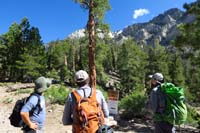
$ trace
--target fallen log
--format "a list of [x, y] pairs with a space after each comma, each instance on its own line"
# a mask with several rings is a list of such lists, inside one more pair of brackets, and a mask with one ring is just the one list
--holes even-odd
[[11, 92], [15, 91], [19, 89], [33, 88], [35, 87], [34, 83], [17, 83], [19, 84], [8, 85], [7, 88], [9, 88], [5, 91], [7, 92]]

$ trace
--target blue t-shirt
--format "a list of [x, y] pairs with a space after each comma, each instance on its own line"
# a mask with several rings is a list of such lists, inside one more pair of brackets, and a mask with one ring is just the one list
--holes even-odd
[[[39, 107], [38, 107], [34, 110], [33, 115], [30, 116], [30, 120], [33, 122], [38, 124], [38, 129], [41, 130], [43, 128], [46, 115], [45, 102], [44, 96], [40, 95], [39, 98], [40, 96], [40, 103], [41, 111]], [[28, 112], [32, 110], [32, 108], [36, 107], [36, 106], [38, 102], [38, 97], [34, 95], [32, 95], [27, 102], [22, 108], [21, 112]], [[38, 112], [39, 110], [39, 114]]]

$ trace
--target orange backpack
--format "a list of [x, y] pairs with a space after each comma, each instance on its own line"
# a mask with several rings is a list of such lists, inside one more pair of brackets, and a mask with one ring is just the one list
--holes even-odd
[[74, 122], [72, 126], [73, 126], [73, 133], [95, 133], [98, 129], [100, 126], [104, 124], [104, 117], [103, 113], [101, 109], [101, 107], [96, 98], [96, 89], [93, 89], [91, 94], [90, 96], [86, 98], [82, 98], [78, 93], [76, 90], [72, 92], [76, 99], [76, 104], [75, 113], [73, 113], [73, 118]]

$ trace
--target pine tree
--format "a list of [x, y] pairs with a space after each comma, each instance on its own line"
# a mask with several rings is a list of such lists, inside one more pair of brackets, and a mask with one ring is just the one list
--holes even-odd
[[187, 47], [191, 48], [191, 47], [195, 49], [199, 49], [200, 48], [199, 44], [200, 40], [200, 13], [199, 15], [200, 9], [200, 1], [198, 0], [197, 1], [190, 4], [184, 4], [184, 8], [186, 9], [186, 13], [191, 15], [195, 15], [195, 21], [194, 21], [191, 23], [181, 24], [179, 25], [180, 35], [176, 38], [174, 42], [177, 47], [182, 48], [183, 46], [183, 48]]
[[83, 8], [89, 10], [88, 16], [87, 29], [89, 36], [89, 61], [90, 81], [90, 85], [92, 88], [96, 88], [96, 74], [95, 57], [95, 44], [96, 46], [95, 37], [96, 35], [95, 26], [99, 25], [99, 26], [101, 30], [105, 27], [108, 27], [104, 25], [103, 25], [102, 21], [106, 10], [108, 10], [110, 7], [108, 3], [108, 0], [72, 0], [79, 3], [80, 3]]
[[177, 52], [173, 54], [172, 52], [171, 55], [169, 59], [170, 60], [169, 69], [170, 76], [171, 82], [178, 86], [180, 86], [184, 87], [185, 85], [185, 80], [183, 68], [183, 62], [181, 58], [181, 55]]
[[143, 88], [143, 83], [144, 83], [143, 79], [145, 74], [144, 68], [146, 64], [146, 56], [144, 52], [141, 49], [133, 40], [129, 39], [128, 40], [124, 42], [121, 46], [117, 61], [117, 68], [119, 72], [120, 78], [121, 79], [120, 82], [122, 86], [121, 89], [122, 96], [126, 96], [124, 95], [129, 94], [135, 89], [139, 89]]
[[199, 15], [200, 9], [200, 1], [198, 0], [197, 1], [190, 4], [185, 4], [184, 7], [186, 9], [186, 13], [191, 15], [195, 16], [195, 20], [193, 22], [184, 24], [180, 24], [179, 27], [180, 35], [173, 41], [174, 45], [180, 49], [181, 49], [184, 54], [184, 62], [186, 62], [184, 66], [185, 68], [185, 80], [190, 92], [196, 97], [200, 94], [199, 87], [196, 86], [199, 86], [199, 68], [200, 64], [198, 56], [199, 56], [199, 52], [200, 46], [199, 44], [200, 40], [200, 13]]
[[155, 46], [150, 47], [148, 51], [148, 59], [147, 57], [148, 65], [146, 66], [147, 74], [148, 75], [150, 75], [156, 72], [164, 73], [162, 74], [165, 75], [165, 79], [167, 80], [171, 79], [169, 77], [169, 72], [168, 63], [169, 65], [168, 59], [168, 55], [165, 49], [166, 48], [162, 46], [157, 42], [153, 45]]
[[9, 31], [3, 35], [2, 34], [3, 41], [2, 45], [4, 49], [4, 55], [5, 55], [2, 66], [5, 72], [4, 73], [4, 78], [8, 78], [9, 80], [16, 81], [23, 81], [26, 79], [33, 79], [37, 76], [41, 74], [43, 74], [46, 62], [44, 61], [45, 51], [38, 29], [34, 27], [31, 27], [27, 18], [23, 18], [20, 24], [14, 23], [10, 26]]
[[146, 66], [145, 67], [146, 72], [145, 77], [145, 87], [147, 90], [146, 89], [146, 94], [149, 94], [151, 90], [150, 86], [150, 82], [149, 75], [151, 75], [157, 72], [162, 73], [164, 76], [166, 81], [170, 81], [169, 70], [168, 64], [169, 65], [168, 55], [165, 49], [165, 47], [161, 46], [158, 42], [154, 42], [156, 43], [152, 46], [146, 48], [146, 50], [148, 54], [147, 62], [148, 62]]

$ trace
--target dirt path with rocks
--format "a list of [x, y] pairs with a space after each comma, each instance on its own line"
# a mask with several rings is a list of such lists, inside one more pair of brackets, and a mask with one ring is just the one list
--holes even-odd
[[[16, 128], [10, 125], [8, 117], [10, 116], [11, 112], [16, 100], [27, 96], [29, 95], [28, 93], [6, 92], [7, 87], [0, 87], [0, 133], [20, 133], [22, 132], [20, 128]], [[46, 110], [47, 115], [44, 128], [44, 133], [71, 133], [71, 126], [63, 126], [61, 120], [64, 107], [60, 105], [54, 104], [56, 105], [48, 105]]]
[[[10, 123], [8, 117], [10, 116], [11, 112], [16, 100], [21, 98], [29, 96], [29, 93], [17, 93], [17, 91], [10, 92], [6, 92], [6, 90], [9, 88], [0, 86], [0, 133], [20, 133], [22, 132], [20, 128], [16, 128], [10, 125]], [[45, 123], [44, 128], [44, 133], [71, 133], [72, 126], [63, 126], [61, 121], [64, 108], [64, 106], [56, 104], [50, 105], [47, 104], [46, 112], [47, 114]], [[138, 124], [132, 124], [132, 126], [131, 127], [130, 123], [122, 122], [123, 123], [121, 127], [120, 126], [116, 126], [114, 130], [116, 130], [113, 132], [120, 133], [127, 132], [131, 133], [140, 132], [140, 131], [145, 132], [150, 132], [149, 128], [146, 126]], [[133, 127], [134, 125], [134, 129]]]
[[[22, 131], [18, 128], [11, 126], [8, 118], [10, 116], [11, 112], [16, 100], [27, 96], [30, 94], [28, 93], [17, 93], [16, 91], [12, 92], [6, 92], [6, 89], [8, 88], [0, 86], [0, 133], [22, 133]], [[44, 133], [71, 133], [71, 126], [63, 126], [61, 121], [64, 108], [64, 106], [56, 104], [51, 105], [53, 104], [48, 105], [47, 103], [46, 112], [47, 114], [45, 123], [44, 128]], [[149, 121], [146, 121], [146, 122], [135, 119], [136, 120], [128, 121], [124, 121], [122, 120], [118, 121], [118, 125], [114, 127], [114, 133], [121, 133], [125, 132], [130, 133], [151, 133], [153, 132], [153, 128]]]

